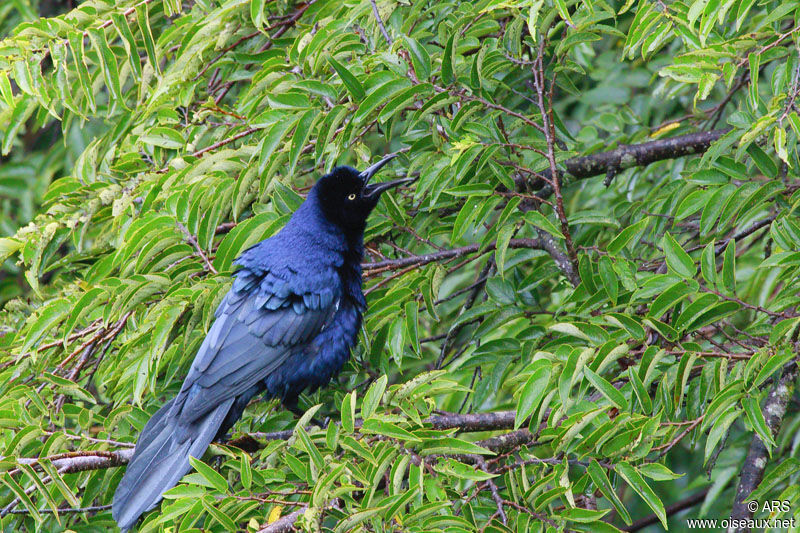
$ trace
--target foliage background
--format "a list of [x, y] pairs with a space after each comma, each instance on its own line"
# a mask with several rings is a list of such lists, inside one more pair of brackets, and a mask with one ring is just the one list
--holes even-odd
[[362, 167], [388, 151], [404, 153], [389, 171], [419, 179], [381, 202], [369, 225], [365, 274], [369, 306], [360, 345], [336, 383], [303, 401], [335, 421], [324, 430], [296, 421], [272, 401], [252, 404], [227, 445], [221, 444], [141, 524], [141, 530], [286, 530], [294, 522], [311, 529], [532, 531], [558, 529], [601, 531], [683, 528], [685, 517], [748, 517], [747, 500], [787, 499], [790, 508], [756, 512], [757, 517], [788, 517], [800, 514], [800, 414], [796, 397], [800, 246], [797, 92], [800, 2], [789, 0], [602, 1], [381, 1], [151, 0], [66, 4], [16, 0], [0, 6], [0, 306], [0, 447], [0, 519], [4, 530], [97, 531], [114, 527], [108, 506], [136, 436], [150, 414], [176, 391], [230, 282], [231, 262], [240, 250], [280, 229], [317, 176], [338, 163]]

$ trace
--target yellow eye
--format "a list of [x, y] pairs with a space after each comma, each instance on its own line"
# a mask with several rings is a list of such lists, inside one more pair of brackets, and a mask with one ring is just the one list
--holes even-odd
[[352, 193], [348, 195], [347, 199], [351, 201], [355, 200], [356, 198], [356, 194], [354, 193]]

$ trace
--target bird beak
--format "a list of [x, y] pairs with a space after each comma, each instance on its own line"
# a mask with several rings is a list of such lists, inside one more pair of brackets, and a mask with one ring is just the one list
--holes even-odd
[[385, 191], [403, 184], [415, 181], [415, 178], [403, 178], [387, 182], [371, 184], [365, 186], [362, 190], [362, 197], [368, 199], [375, 198]]
[[397, 156], [397, 154], [389, 154], [376, 163], [366, 169], [359, 174], [359, 176], [364, 182], [364, 186], [368, 183], [372, 176], [376, 174], [379, 170]]
[[414, 178], [405, 178], [383, 183], [369, 184], [369, 180], [384, 166], [397, 156], [397, 154], [391, 154], [386, 156], [359, 174], [364, 181], [364, 186], [362, 190], [362, 197], [368, 199], [377, 197], [383, 192], [387, 190], [398, 186], [402, 184], [414, 181]]

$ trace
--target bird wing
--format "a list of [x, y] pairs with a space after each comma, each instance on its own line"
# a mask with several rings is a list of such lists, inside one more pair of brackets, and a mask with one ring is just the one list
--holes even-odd
[[[305, 348], [328, 324], [338, 308], [342, 285], [334, 272], [316, 274], [330, 279], [316, 279], [314, 283], [293, 283], [270, 272], [256, 273], [243, 269], [238, 274], [232, 288], [222, 301], [216, 313], [216, 319], [200, 348], [173, 406], [185, 422], [191, 422], [230, 398], [238, 396], [258, 383], [276, 369], [292, 354]], [[314, 289], [298, 289], [299, 285]]]

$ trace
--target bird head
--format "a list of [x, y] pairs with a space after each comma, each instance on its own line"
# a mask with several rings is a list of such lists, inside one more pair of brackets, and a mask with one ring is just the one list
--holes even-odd
[[392, 153], [361, 172], [349, 166], [338, 166], [318, 180], [315, 187], [320, 204], [328, 220], [348, 231], [363, 231], [368, 217], [377, 204], [383, 192], [399, 185], [413, 181], [413, 178], [406, 178], [380, 183], [372, 183], [371, 178], [385, 165], [397, 155]]

